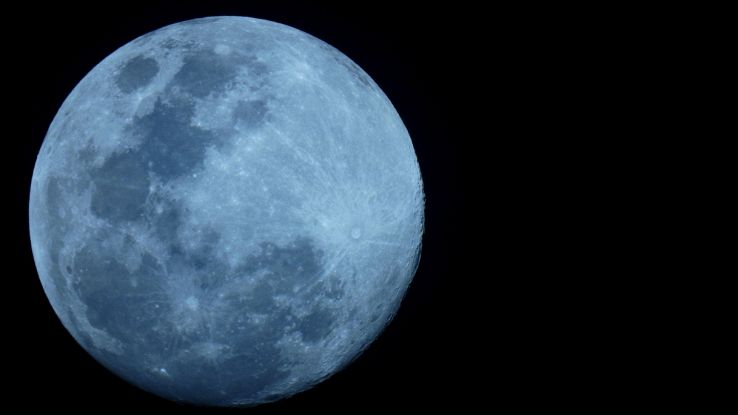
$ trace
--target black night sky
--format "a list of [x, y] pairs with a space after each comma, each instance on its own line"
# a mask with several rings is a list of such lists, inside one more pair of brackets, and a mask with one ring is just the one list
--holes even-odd
[[[428, 6], [434, 2], [414, 2], [423, 5], [397, 10], [386, 4], [343, 2], [341, 7], [271, 2], [204, 1], [167, 2], [150, 1], [137, 6], [128, 2], [95, 2], [88, 6], [29, 4], [3, 12], [5, 22], [16, 29], [6, 39], [5, 63], [13, 73], [6, 87], [15, 103], [12, 115], [4, 120], [16, 126], [6, 140], [5, 167], [10, 167], [11, 205], [5, 224], [9, 241], [7, 254], [16, 271], [4, 273], [11, 286], [4, 286], [6, 323], [2, 343], [12, 350], [4, 355], [4, 401], [41, 409], [111, 409], [196, 413], [212, 413], [212, 409], [186, 407], [160, 399], [122, 381], [93, 360], [63, 328], [44, 296], [33, 264], [28, 233], [27, 203], [34, 160], [48, 127], [64, 99], [85, 74], [110, 53], [140, 35], [174, 22], [212, 15], [241, 15], [271, 20], [290, 25], [326, 41], [351, 58], [373, 78], [391, 100], [411, 134], [423, 176], [426, 195], [426, 231], [419, 270], [395, 320], [357, 361], [319, 386], [281, 402], [243, 411], [254, 414], [371, 412], [393, 410], [456, 410], [476, 395], [493, 393], [481, 361], [494, 348], [496, 325], [476, 313], [492, 304], [495, 297], [486, 297], [490, 304], [474, 303], [482, 282], [494, 277], [492, 271], [474, 269], [464, 257], [481, 238], [469, 239], [471, 219], [466, 202], [471, 184], [463, 178], [468, 147], [484, 148], [493, 137], [492, 129], [478, 130], [471, 126], [481, 118], [492, 124], [496, 114], [483, 91], [493, 79], [495, 47], [484, 42], [488, 27], [479, 23], [481, 11], [459, 7]], [[480, 183], [478, 190], [494, 196], [496, 191], [492, 184]], [[493, 251], [482, 247], [492, 261]], [[473, 227], [483, 233], [481, 223]], [[480, 332], [489, 338], [482, 342]]]

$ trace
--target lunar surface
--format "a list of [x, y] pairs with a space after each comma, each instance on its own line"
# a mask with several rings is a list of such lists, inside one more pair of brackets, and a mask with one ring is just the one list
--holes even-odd
[[424, 201], [421, 177], [410, 137], [394, 107], [373, 80], [348, 58], [329, 45], [301, 31], [277, 23], [242, 17], [215, 17], [182, 22], [149, 33], [121, 47], [95, 67], [73, 90], [52, 122], [35, 164], [30, 197], [30, 232], [34, 257], [44, 290], [64, 326], [95, 359], [121, 377], [143, 389], [172, 400], [200, 405], [247, 406], [281, 399], [308, 388], [341, 369], [365, 349], [393, 317], [417, 268], [423, 231]]

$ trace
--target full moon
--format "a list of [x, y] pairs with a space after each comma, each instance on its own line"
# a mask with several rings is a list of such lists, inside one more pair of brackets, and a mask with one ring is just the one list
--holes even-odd
[[365, 350], [394, 316], [418, 266], [424, 219], [424, 196], [419, 168], [409, 133], [388, 98], [363, 70], [333, 47], [297, 29], [269, 21], [240, 17], [213, 17], [177, 23], [139, 37], [109, 55], [83, 78], [58, 110], [39, 152], [32, 177], [29, 210], [32, 251], [44, 291], [63, 325], [90, 355], [124, 380], [164, 398], [197, 405], [249, 406], [281, 399], [307, 389], [343, 368]]

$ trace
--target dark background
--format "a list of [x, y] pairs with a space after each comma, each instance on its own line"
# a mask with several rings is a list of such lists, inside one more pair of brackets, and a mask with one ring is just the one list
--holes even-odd
[[[7, 272], [3, 306], [8, 307], [2, 343], [11, 350], [4, 354], [3, 380], [7, 386], [4, 401], [36, 408], [149, 410], [172, 412], [208, 412], [212, 411], [178, 405], [141, 391], [114, 376], [85, 353], [61, 325], [43, 294], [33, 262], [28, 234], [27, 203], [33, 165], [46, 131], [62, 102], [84, 75], [114, 50], [137, 37], [168, 24], [208, 15], [240, 15], [272, 20], [300, 29], [329, 43], [351, 58], [377, 82], [397, 109], [411, 135], [422, 172], [426, 195], [426, 230], [419, 269], [395, 320], [369, 349], [350, 366], [318, 386], [285, 401], [250, 409], [246, 413], [293, 413], [317, 410], [330, 413], [390, 410], [456, 410], [479, 397], [504, 397], [506, 388], [499, 385], [501, 370], [509, 365], [510, 357], [497, 345], [510, 339], [503, 333], [505, 315], [490, 316], [504, 293], [484, 290], [496, 274], [491, 267], [476, 268], [469, 262], [471, 251], [481, 252], [489, 265], [505, 254], [492, 245], [493, 221], [501, 183], [486, 180], [501, 155], [490, 150], [497, 139], [494, 127], [508, 116], [495, 94], [509, 87], [497, 67], [509, 64], [504, 35], [494, 29], [504, 15], [462, 6], [421, 6], [400, 10], [391, 4], [345, 2], [347, 6], [307, 5], [223, 1], [185, 2], [149, 2], [138, 5], [128, 2], [106, 2], [74, 7], [31, 3], [4, 11], [4, 66], [9, 71], [3, 93], [13, 115], [4, 122], [13, 126], [3, 158], [12, 191], [5, 226], [13, 272]], [[485, 220], [473, 220], [469, 198], [471, 188], [485, 196]], [[486, 160], [481, 164], [470, 163], [472, 152]], [[491, 369], [483, 365], [486, 359], [495, 361]]]
[[[669, 263], [680, 266], [680, 259], [658, 257], [660, 229], [652, 227], [679, 203], [653, 207], [664, 184], [672, 182], [675, 169], [657, 166], [678, 133], [664, 133], [666, 127], [680, 129], [689, 117], [671, 108], [684, 105], [684, 80], [714, 79], [681, 72], [690, 58], [684, 47], [703, 48], [713, 40], [695, 41], [694, 16], [671, 16], [668, 8], [522, 4], [479, 8], [468, 2], [345, 2], [341, 5], [238, 1], [114, 2], [89, 6], [52, 5], [30, 1], [1, 5], [0, 92], [4, 106], [2, 159], [5, 213], [2, 288], [1, 371], [4, 403], [41, 409], [148, 410], [208, 414], [215, 410], [181, 406], [152, 396], [118, 379], [90, 358], [59, 323], [40, 286], [30, 250], [27, 217], [28, 192], [35, 157], [55, 113], [74, 86], [102, 59], [132, 39], [173, 22], [213, 15], [242, 15], [277, 21], [305, 31], [333, 45], [362, 67], [389, 97], [409, 130], [419, 161], [426, 192], [426, 230], [420, 267], [395, 320], [369, 349], [348, 368], [313, 389], [281, 402], [244, 411], [251, 414], [380, 412], [400, 410], [451, 413], [522, 410], [632, 408], [648, 398], [661, 409], [664, 402], [680, 403], [691, 396], [671, 384], [685, 384], [682, 361], [692, 350], [668, 358], [685, 333], [664, 344], [654, 341], [675, 308], [657, 306], [667, 284], [648, 282]], [[669, 222], [668, 239], [683, 228]], [[676, 163], [690, 165], [690, 156], [670, 158]], [[691, 295], [669, 297], [690, 304]]]

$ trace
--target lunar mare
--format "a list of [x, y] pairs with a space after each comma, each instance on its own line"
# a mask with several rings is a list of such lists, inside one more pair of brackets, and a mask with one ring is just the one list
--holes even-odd
[[29, 213], [32, 250], [43, 287], [62, 324], [95, 359], [129, 382], [168, 399], [203, 405], [244, 406], [277, 400], [306, 389], [341, 369], [366, 348], [395, 314], [418, 265], [423, 227], [424, 198], [419, 168], [408, 132], [387, 97], [363, 70], [334, 48], [294, 28], [267, 21], [240, 17], [195, 19], [165, 27], [128, 43], [103, 60], [73, 90], [53, 120], [37, 159], [32, 180]]

